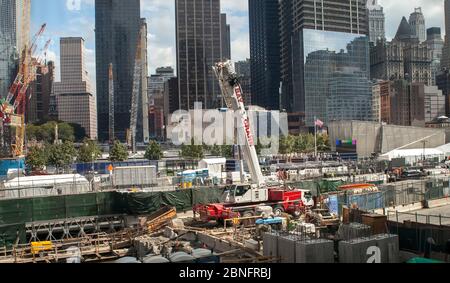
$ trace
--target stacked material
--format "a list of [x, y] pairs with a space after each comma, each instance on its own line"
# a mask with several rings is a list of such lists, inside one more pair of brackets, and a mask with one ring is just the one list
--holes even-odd
[[340, 263], [399, 263], [399, 239], [397, 235], [384, 234], [371, 237], [354, 239], [349, 241], [343, 241], [339, 243], [339, 257]]

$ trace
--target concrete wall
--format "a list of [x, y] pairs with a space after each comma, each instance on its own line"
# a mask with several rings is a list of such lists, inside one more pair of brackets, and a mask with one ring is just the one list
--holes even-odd
[[372, 153], [376, 153], [383, 154], [406, 145], [409, 145], [403, 149], [423, 148], [423, 141], [417, 142], [420, 139], [428, 137], [425, 141], [428, 148], [434, 148], [446, 144], [446, 135], [445, 130], [416, 127], [410, 127], [391, 125], [383, 125], [374, 122], [352, 121], [337, 121], [329, 123], [329, 137], [332, 150], [336, 151], [336, 140], [345, 140], [350, 139], [357, 140], [358, 144], [357, 149], [359, 158], [364, 158], [371, 157]]

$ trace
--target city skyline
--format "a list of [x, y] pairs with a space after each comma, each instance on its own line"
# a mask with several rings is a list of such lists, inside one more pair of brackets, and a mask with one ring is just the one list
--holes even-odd
[[[53, 40], [47, 56], [48, 60], [59, 62], [59, 37], [79, 36], [84, 38], [86, 42], [87, 68], [94, 88], [95, 88], [95, 35], [94, 0], [47, 0], [45, 5], [32, 5], [32, 34], [36, 32], [38, 26], [44, 22], [48, 23], [48, 28], [44, 38]], [[175, 6], [173, 0], [141, 0], [141, 16], [147, 18], [149, 26], [148, 59], [149, 65], [149, 74], [153, 74], [158, 66], [171, 66], [176, 69], [175, 16]], [[386, 18], [386, 36], [389, 41], [394, 37], [402, 16], [408, 17], [413, 12], [415, 7], [422, 7], [426, 22], [426, 27], [441, 27], [445, 36], [443, 0], [419, 0], [407, 1], [379, 0], [379, 4], [383, 6]], [[250, 57], [249, 37], [248, 0], [226, 0], [221, 3], [221, 12], [226, 13], [228, 22], [231, 26], [232, 61], [240, 61]], [[60, 67], [56, 63], [56, 80], [59, 81]], [[71, 5], [75, 1], [81, 5]], [[52, 17], [49, 15], [57, 15]]]

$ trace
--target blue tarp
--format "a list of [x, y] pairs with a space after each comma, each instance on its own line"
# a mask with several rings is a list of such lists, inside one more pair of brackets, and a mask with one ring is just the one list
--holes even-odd
[[11, 170], [17, 170], [21, 171], [25, 170], [25, 159], [23, 158], [19, 158], [21, 159], [6, 159], [0, 160], [0, 178], [4, 178], [7, 177], [8, 171]]

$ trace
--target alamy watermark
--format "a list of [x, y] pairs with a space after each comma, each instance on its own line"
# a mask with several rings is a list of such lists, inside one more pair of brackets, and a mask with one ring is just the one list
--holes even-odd
[[205, 145], [209, 146], [236, 145], [244, 146], [249, 145], [260, 146], [262, 155], [275, 155], [279, 153], [279, 147], [280, 137], [288, 134], [288, 130], [287, 113], [282, 113], [278, 111], [247, 111], [248, 121], [240, 111], [214, 109], [210, 110], [204, 110], [201, 103], [195, 103], [194, 110], [189, 111], [179, 110], [173, 113], [169, 122], [171, 126], [168, 129], [168, 137], [174, 145]]

